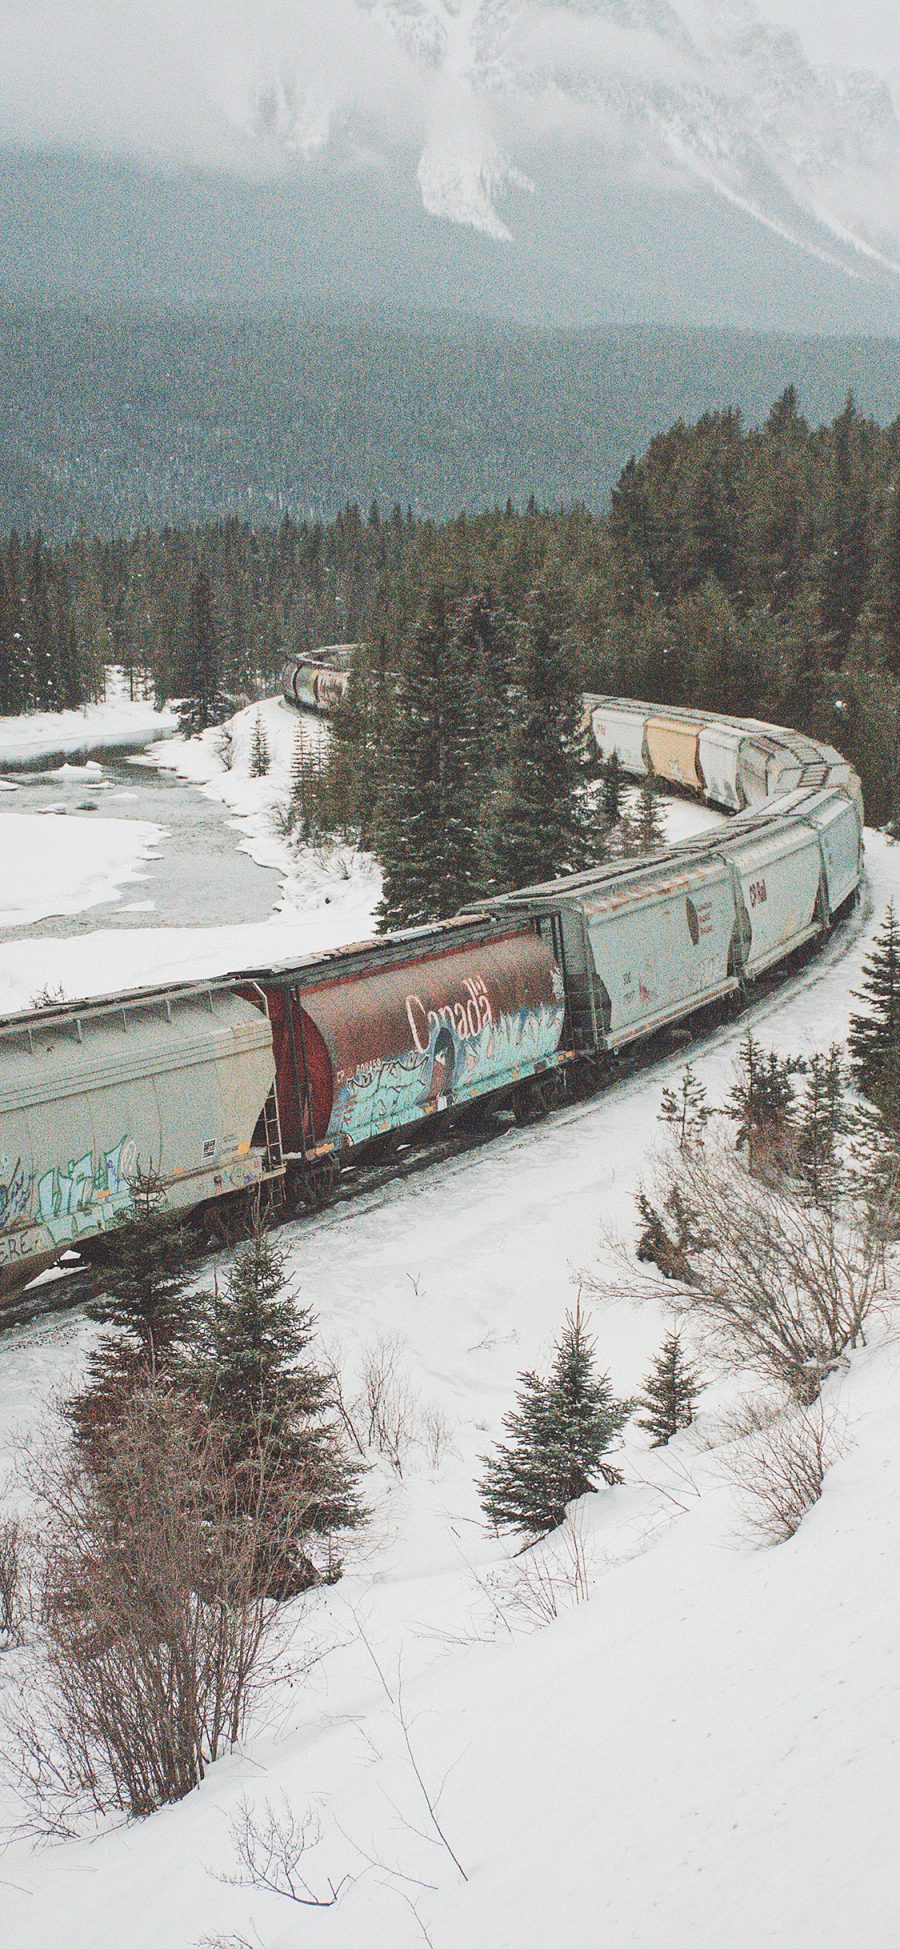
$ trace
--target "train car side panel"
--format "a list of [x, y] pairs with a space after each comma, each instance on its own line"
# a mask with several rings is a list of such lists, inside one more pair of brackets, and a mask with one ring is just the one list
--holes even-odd
[[714, 803], [735, 811], [741, 810], [745, 802], [738, 785], [741, 748], [744, 741], [743, 733], [725, 724], [703, 724], [699, 727], [698, 762], [707, 796]]
[[2, 1036], [4, 1092], [0, 1107], [0, 1281], [5, 1268], [20, 1270], [24, 1262], [49, 1262], [64, 1248], [109, 1228], [129, 1206], [134, 1176], [153, 1170], [160, 1177], [166, 1205], [175, 1210], [259, 1180], [262, 1160], [251, 1148], [252, 1134], [275, 1076], [270, 1031], [264, 1015], [232, 994], [217, 994], [204, 1002], [177, 1003], [167, 1011], [124, 1007], [101, 1016], [65, 1014], [32, 1032], [10, 1028]]
[[689, 875], [682, 872], [651, 887], [624, 888], [615, 896], [584, 901], [596, 975], [608, 997], [604, 1027], [606, 1045], [613, 1049], [738, 987], [734, 955], [735, 903], [733, 880], [724, 862], [699, 863]]
[[702, 790], [703, 780], [698, 763], [699, 726], [680, 720], [656, 716], [646, 721], [646, 741], [652, 770], [657, 776], [695, 791]]
[[530, 928], [473, 946], [301, 991], [304, 1026], [310, 1022], [329, 1056], [328, 1101], [313, 1101], [316, 1140], [334, 1149], [354, 1145], [509, 1085], [555, 1062], [564, 1020], [562, 977], [551, 951]]
[[820, 931], [825, 922], [821, 907], [823, 872], [818, 833], [797, 822], [760, 835], [744, 843], [730, 843], [722, 847], [734, 870], [743, 910], [747, 943], [744, 966], [747, 974], [753, 977], [795, 950]]
[[641, 776], [646, 772], [645, 745], [645, 714], [638, 709], [631, 711], [604, 704], [593, 709], [591, 721], [594, 739], [602, 756], [607, 759], [615, 755], [622, 769], [630, 774]]

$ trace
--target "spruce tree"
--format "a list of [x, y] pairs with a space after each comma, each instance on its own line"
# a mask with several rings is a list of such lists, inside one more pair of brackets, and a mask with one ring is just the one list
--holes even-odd
[[840, 1191], [843, 1175], [839, 1141], [846, 1127], [844, 1058], [841, 1046], [834, 1043], [827, 1052], [817, 1052], [810, 1058], [805, 1085], [797, 1108], [795, 1138], [797, 1170], [807, 1185], [814, 1203], [824, 1206], [831, 1204]]
[[451, 915], [477, 890], [477, 870], [480, 845], [471, 692], [465, 662], [455, 651], [445, 588], [439, 583], [430, 592], [404, 649], [387, 730], [389, 742], [378, 809], [378, 854], [385, 882], [378, 915], [381, 928], [404, 926]]
[[250, 777], [261, 778], [269, 773], [271, 761], [267, 735], [261, 712], [257, 710], [252, 731], [250, 761]]
[[605, 824], [609, 830], [618, 824], [622, 811], [623, 780], [617, 752], [614, 750], [604, 762], [602, 776], [602, 805]]
[[221, 658], [209, 576], [203, 568], [196, 574], [189, 593], [187, 625], [181, 660], [181, 686], [184, 701], [178, 714], [185, 734], [195, 734], [217, 720], [219, 704]]
[[626, 858], [637, 858], [659, 850], [665, 843], [665, 809], [663, 795], [658, 781], [652, 773], [646, 773], [640, 782], [635, 799], [623, 814], [619, 824], [619, 849]]
[[652, 1447], [663, 1446], [675, 1435], [693, 1422], [697, 1399], [703, 1383], [695, 1369], [688, 1362], [682, 1347], [679, 1330], [675, 1329], [667, 1334], [647, 1376], [637, 1403], [645, 1412], [637, 1424], [653, 1436]]
[[782, 1161], [792, 1135], [795, 1101], [793, 1077], [806, 1069], [802, 1058], [780, 1056], [774, 1051], [765, 1052], [748, 1029], [743, 1039], [736, 1067], [735, 1080], [724, 1107], [725, 1113], [737, 1124], [737, 1147], [745, 1148], [751, 1170], [768, 1161]]
[[680, 1150], [702, 1141], [703, 1133], [712, 1113], [704, 1086], [696, 1076], [692, 1065], [688, 1064], [676, 1088], [663, 1087], [659, 1120], [668, 1124]]
[[285, 1278], [285, 1259], [261, 1228], [236, 1254], [223, 1287], [209, 1294], [192, 1321], [179, 1371], [180, 1383], [203, 1404], [223, 1433], [226, 1460], [234, 1475], [236, 1508], [252, 1521], [264, 1483], [267, 1518], [272, 1530], [270, 1558], [275, 1595], [286, 1595], [320, 1576], [309, 1555], [309, 1540], [357, 1525], [362, 1519], [358, 1465], [349, 1458], [332, 1411], [333, 1382], [309, 1357], [316, 1322], [310, 1308], [298, 1306]]
[[549, 581], [532, 590], [526, 600], [514, 668], [510, 732], [506, 761], [492, 807], [488, 848], [494, 884], [500, 889], [516, 888], [581, 869], [600, 856], [602, 850], [595, 819], [585, 802], [584, 740], [580, 728], [582, 712], [581, 689], [567, 645], [568, 605], [559, 585]]
[[851, 1016], [848, 1042], [854, 1078], [861, 1092], [874, 1097], [890, 1083], [900, 1064], [900, 927], [892, 901], [888, 906], [874, 949], [864, 962], [862, 988], [853, 997], [865, 1004], [864, 1011]]
[[116, 1329], [103, 1336], [88, 1356], [86, 1384], [70, 1402], [67, 1410], [79, 1443], [87, 1452], [98, 1453], [119, 1414], [122, 1400], [130, 1390], [171, 1370], [177, 1344], [185, 1329], [191, 1305], [186, 1294], [192, 1277], [190, 1239], [180, 1218], [164, 1209], [164, 1189], [158, 1176], [152, 1170], [133, 1177], [129, 1206], [103, 1240], [106, 1264], [103, 1295], [89, 1306], [90, 1317]]
[[579, 1303], [568, 1315], [546, 1379], [530, 1371], [520, 1375], [517, 1407], [502, 1420], [509, 1439], [490, 1457], [483, 1457], [484, 1473], [478, 1484], [481, 1506], [495, 1529], [514, 1529], [533, 1539], [545, 1535], [562, 1523], [569, 1503], [596, 1488], [600, 1480], [609, 1485], [622, 1481], [621, 1473], [607, 1458], [631, 1411], [631, 1403], [615, 1398], [609, 1375], [596, 1373], [593, 1340], [588, 1336]]

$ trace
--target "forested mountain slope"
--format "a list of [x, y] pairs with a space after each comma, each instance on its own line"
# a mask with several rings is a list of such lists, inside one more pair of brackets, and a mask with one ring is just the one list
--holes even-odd
[[860, 411], [885, 424], [900, 406], [900, 341], [615, 327], [596, 331], [540, 331], [412, 315], [403, 323], [355, 313], [114, 310], [108, 312], [7, 308], [0, 312], [0, 529], [121, 534], [146, 526], [198, 524], [230, 515], [257, 524], [291, 516], [329, 520], [346, 501], [399, 503], [434, 519], [514, 501], [553, 505], [581, 500], [599, 512], [623, 464], [671, 421], [730, 407], [757, 424], [786, 385], [796, 385], [810, 419], [832, 418], [852, 387]]

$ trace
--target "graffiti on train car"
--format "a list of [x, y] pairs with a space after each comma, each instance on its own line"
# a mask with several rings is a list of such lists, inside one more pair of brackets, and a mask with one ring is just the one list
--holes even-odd
[[551, 1002], [493, 1018], [487, 994], [469, 996], [467, 1004], [427, 1011], [415, 995], [409, 1017], [414, 1046], [407, 1052], [361, 1066], [343, 1082], [335, 1097], [328, 1133], [331, 1142], [356, 1145], [379, 1131], [420, 1120], [423, 1116], [465, 1102], [508, 1081], [526, 1076], [551, 1061], [558, 1047], [565, 1009], [561, 993]]
[[0, 1153], [0, 1230], [7, 1229], [26, 1217], [29, 1209], [33, 1178], [20, 1155], [13, 1159], [7, 1155]]
[[[54, 1242], [59, 1244], [78, 1236], [80, 1230], [104, 1227], [114, 1222], [131, 1202], [133, 1179], [138, 1165], [135, 1143], [126, 1136], [114, 1148], [96, 1153], [89, 1151], [79, 1158], [51, 1168], [37, 1182], [34, 1216], [36, 1222], [45, 1226]], [[87, 1229], [79, 1223], [84, 1217], [90, 1219]]]

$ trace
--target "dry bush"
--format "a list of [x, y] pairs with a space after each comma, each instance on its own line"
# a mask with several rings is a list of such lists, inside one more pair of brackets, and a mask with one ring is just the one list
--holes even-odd
[[306, 1878], [309, 1871], [307, 1859], [321, 1841], [321, 1825], [314, 1809], [298, 1815], [283, 1796], [279, 1807], [267, 1799], [262, 1814], [255, 1814], [246, 1801], [242, 1801], [237, 1816], [232, 1820], [230, 1832], [237, 1859], [237, 1869], [223, 1878], [229, 1885], [261, 1891], [280, 1896], [299, 1906], [320, 1909], [334, 1907], [351, 1878], [345, 1875], [337, 1884], [328, 1879], [322, 1888], [314, 1889]]
[[844, 1430], [839, 1418], [819, 1401], [804, 1406], [792, 1400], [780, 1413], [754, 1413], [749, 1430], [734, 1446], [726, 1461], [727, 1473], [736, 1487], [746, 1529], [761, 1545], [776, 1544], [793, 1537], [804, 1517], [821, 1496], [827, 1469], [841, 1456], [845, 1447]]
[[591, 1579], [582, 1527], [577, 1517], [567, 1516], [562, 1525], [549, 1537], [531, 1546], [517, 1557], [511, 1573], [505, 1576], [497, 1593], [501, 1607], [531, 1629], [554, 1622], [563, 1612], [590, 1599]]
[[437, 1471], [452, 1443], [453, 1431], [452, 1425], [441, 1407], [436, 1402], [421, 1408], [418, 1419], [419, 1427], [418, 1439], [432, 1470]]
[[0, 1649], [7, 1649], [19, 1641], [23, 1625], [25, 1607], [23, 1535], [21, 1522], [13, 1516], [0, 1516]]
[[[885, 1253], [891, 1230], [883, 1202], [846, 1197], [825, 1208], [811, 1204], [806, 1188], [781, 1175], [761, 1182], [727, 1147], [709, 1145], [679, 1153], [668, 1165], [667, 1184], [675, 1184], [690, 1209], [703, 1214], [703, 1238], [691, 1262], [691, 1280], [665, 1284], [666, 1303], [698, 1318], [707, 1328], [716, 1350], [727, 1366], [743, 1370], [748, 1365], [801, 1402], [814, 1401], [825, 1377], [837, 1367], [847, 1350], [865, 1342], [865, 1325], [887, 1302]], [[651, 1290], [654, 1282], [643, 1280], [642, 1290]]]
[[277, 1675], [284, 1638], [277, 1607], [266, 1598], [274, 1536], [283, 1532], [284, 1487], [273, 1488], [264, 1452], [259, 1459], [256, 1507], [248, 1513], [244, 1487], [238, 1504], [220, 1430], [171, 1390], [157, 1383], [128, 1400], [101, 1467], [88, 1468], [62, 1441], [31, 1465], [31, 1487], [37, 1498], [39, 1638], [30, 1651], [21, 1701], [6, 1721], [5, 1758], [25, 1803], [31, 1830], [74, 1832], [86, 1816], [116, 1811], [135, 1818], [184, 1796], [241, 1734], [249, 1712]]
[[367, 1443], [386, 1458], [399, 1476], [403, 1475], [403, 1459], [419, 1433], [419, 1402], [403, 1364], [402, 1341], [396, 1335], [381, 1337], [367, 1352], [362, 1371], [363, 1407]]

